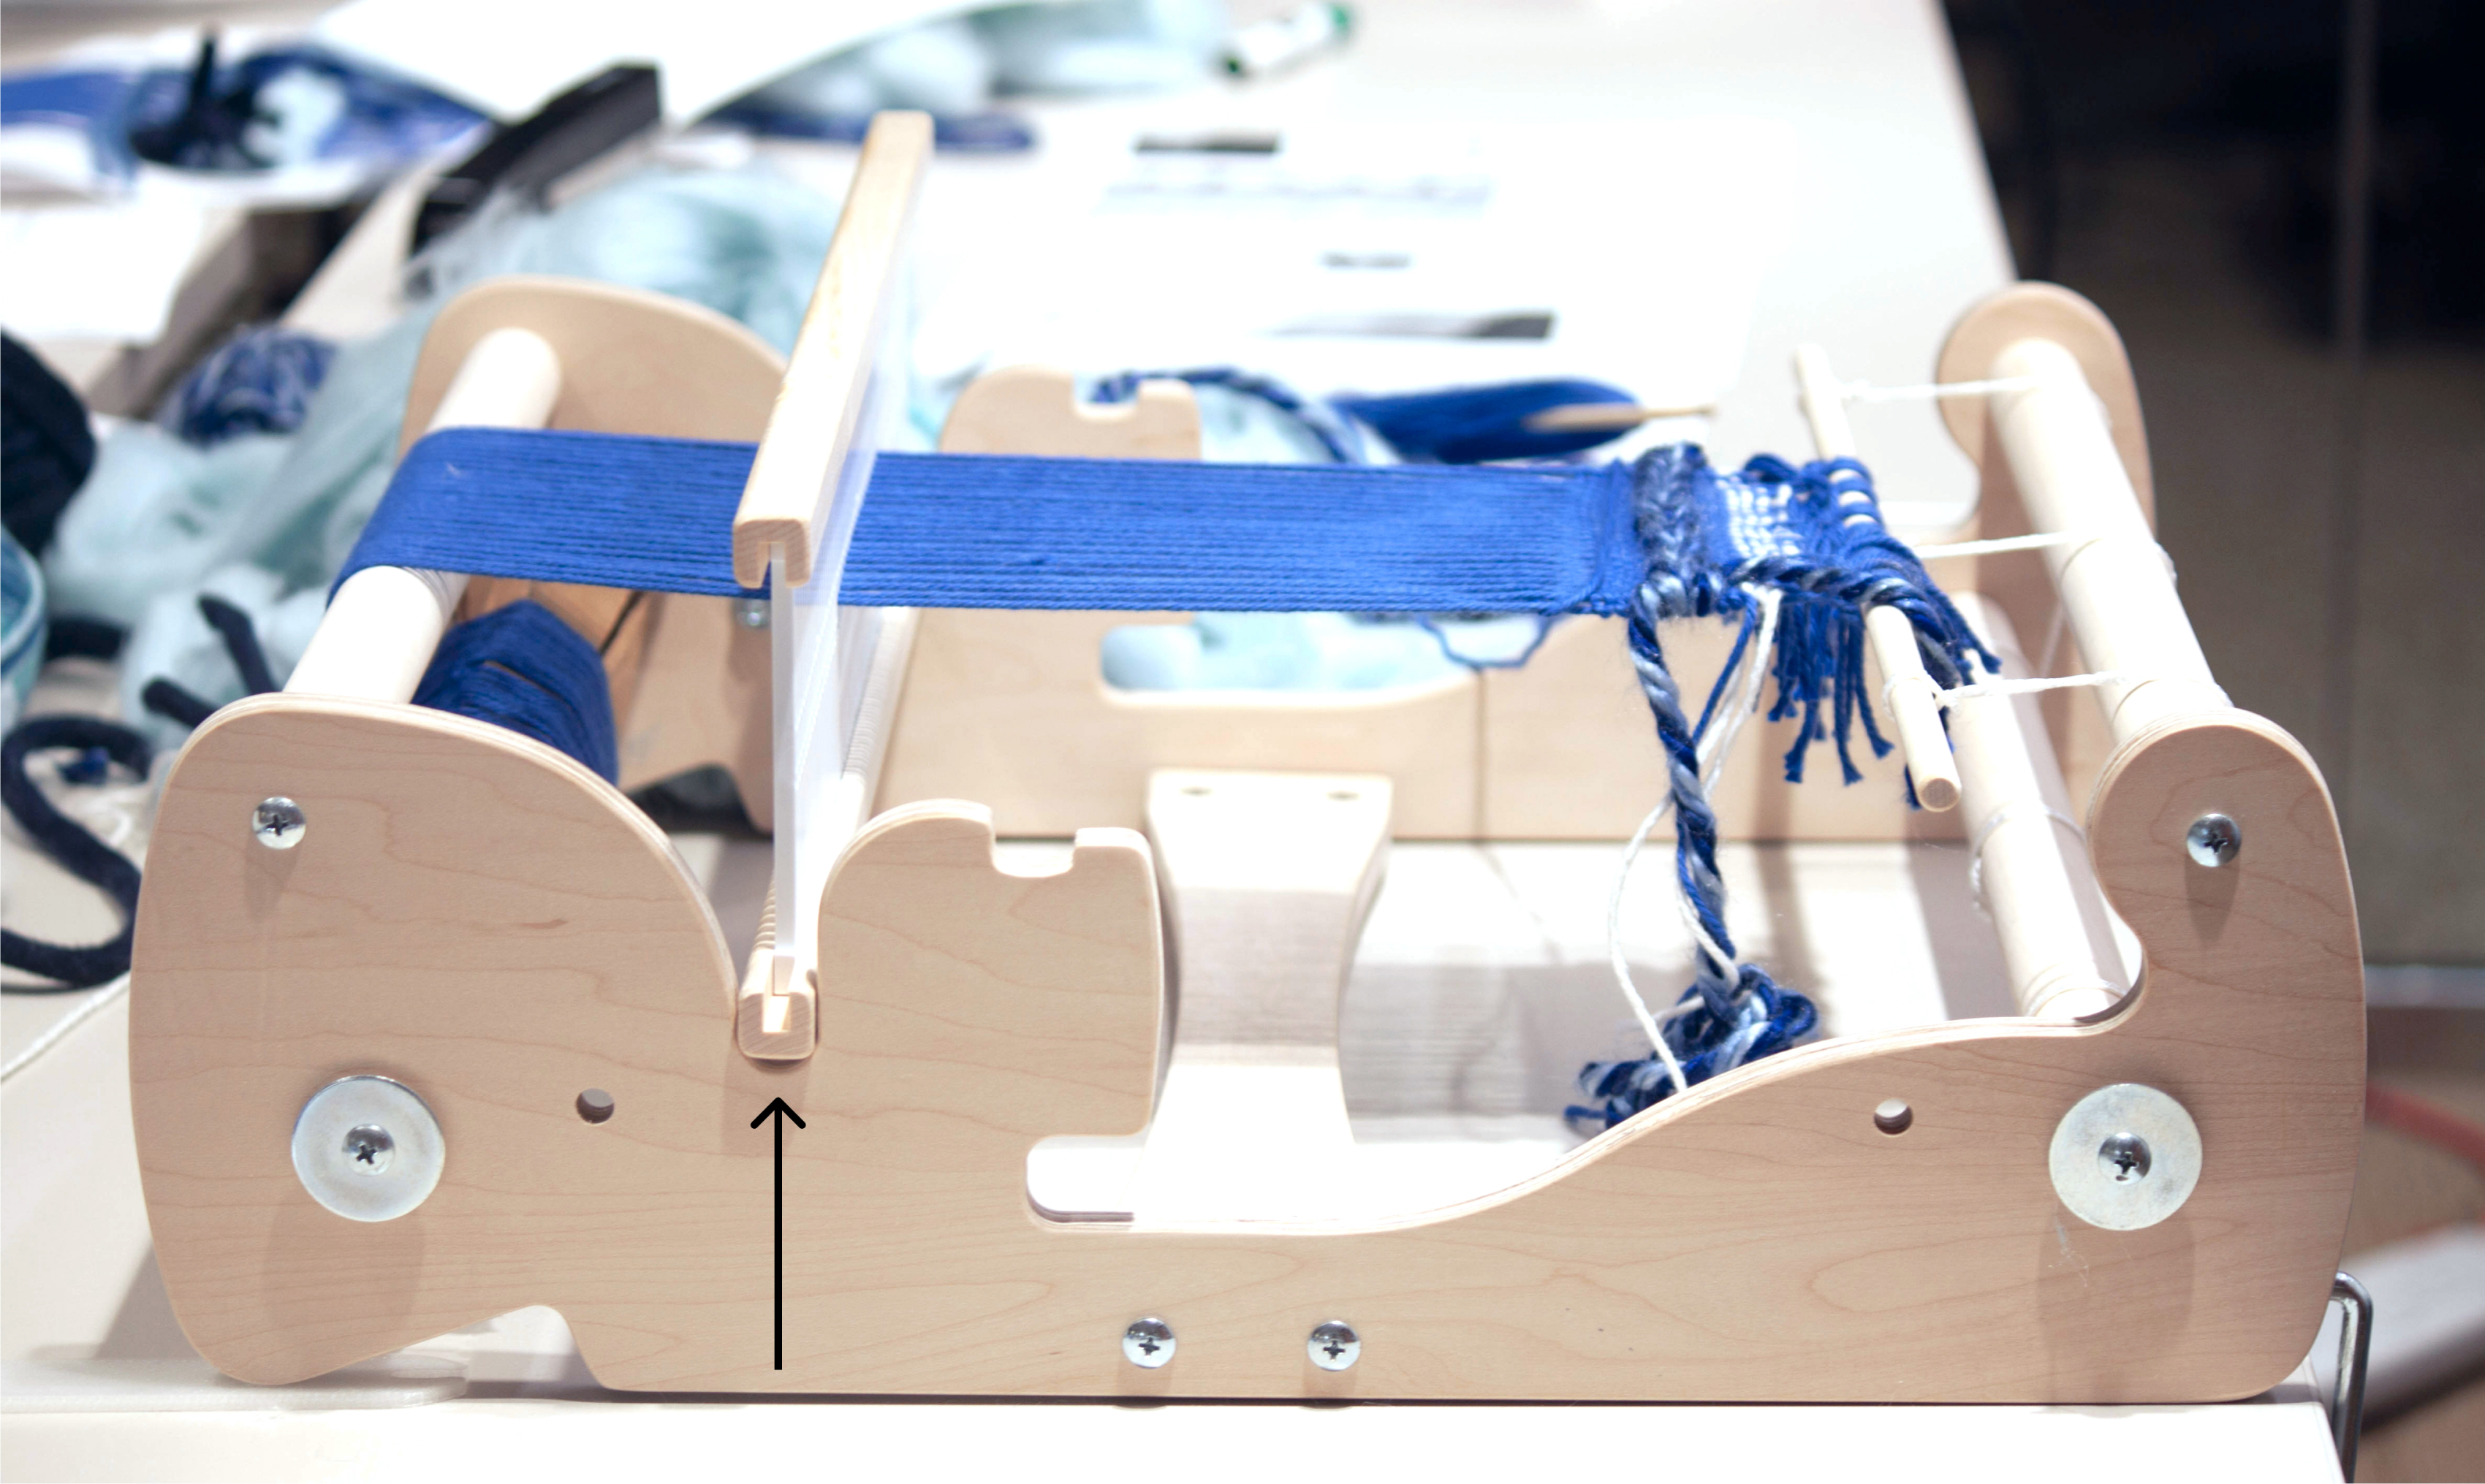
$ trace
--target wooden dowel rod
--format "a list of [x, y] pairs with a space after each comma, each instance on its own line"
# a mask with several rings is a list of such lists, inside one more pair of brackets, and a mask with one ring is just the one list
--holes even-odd
[[1528, 430], [1537, 432], [1627, 430], [1652, 420], [1669, 418], [1703, 415], [1715, 411], [1714, 402], [1668, 407], [1650, 407], [1625, 403], [1589, 403], [1549, 408], [1528, 416], [1521, 424]]
[[[1995, 927], [2013, 996], [2023, 1014], [2053, 1020], [2077, 1020], [2111, 1010], [2128, 984], [2099, 888], [2035, 695], [1989, 694], [1952, 701], [1950, 735], [1963, 765], [1964, 813], [1984, 909]], [[2003, 661], [2007, 677], [2029, 674], [2014, 633], [1999, 607], [1966, 592], [1953, 596], [1963, 613]]]
[[[1960, 771], [1939, 716], [1938, 688], [1925, 668], [1912, 623], [1898, 610], [1877, 605], [1867, 611], [1867, 636], [1885, 682], [1884, 697], [1919, 800], [1927, 810], [1948, 811], [1960, 799]], [[1820, 457], [1856, 457], [1856, 444], [1825, 350], [1809, 342], [1796, 348], [1795, 363], [1801, 404]]]
[[[363, 569], [341, 584], [285, 688], [289, 693], [337, 695], [399, 703], [411, 700], [467, 586], [467, 575], [386, 566]], [[562, 371], [558, 355], [544, 338], [524, 329], [501, 328], [476, 341], [437, 406], [425, 432], [452, 426], [540, 428], [548, 422], [561, 391]]]
[[1991, 365], [1993, 379], [2027, 380], [2027, 388], [1993, 393], [1990, 413], [2027, 513], [2038, 530], [2078, 533], [2082, 540], [2043, 552], [2081, 651], [2091, 669], [2124, 677], [2099, 689], [2116, 742], [2126, 742], [2163, 717], [2230, 705], [2215, 681], [2116, 447], [2101, 407], [2070, 351], [2052, 341], [2028, 338], [2005, 347]]

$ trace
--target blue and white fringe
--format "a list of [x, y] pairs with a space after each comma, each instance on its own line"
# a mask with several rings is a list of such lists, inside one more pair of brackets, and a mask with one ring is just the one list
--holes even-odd
[[[1848, 747], [1858, 714], [1875, 757], [1891, 751], [1873, 722], [1863, 681], [1866, 608], [1876, 604], [1896, 607], [1914, 625], [1928, 671], [1946, 688], [1966, 683], [1974, 656], [1990, 671], [2000, 667], [1908, 548], [1886, 531], [1868, 471], [1853, 459], [1816, 461], [1799, 469], [1767, 455], [1754, 458], [1736, 474], [1720, 474], [1695, 445], [1676, 445], [1648, 452], [1633, 467], [1635, 518], [1648, 567], [1626, 614], [1631, 657], [1667, 759], [1670, 806], [1675, 817], [1677, 884], [1698, 945], [1694, 982], [1656, 1030], [1664, 1043], [1646, 1058], [1589, 1064], [1578, 1080], [1591, 1104], [1568, 1110], [1574, 1120], [1611, 1126], [1686, 1086], [1797, 1043], [1817, 1028], [1817, 1011], [1806, 996], [1779, 985], [1759, 966], [1740, 961], [1727, 925], [1717, 859], [1718, 826], [1703, 774], [1702, 743], [1721, 721], [1720, 699], [1745, 663], [1769, 662], [1779, 688], [1770, 720], [1801, 715], [1797, 740], [1784, 760], [1788, 780], [1800, 782], [1805, 756], [1816, 741], [1834, 743], [1847, 784], [1861, 779]], [[1660, 620], [1709, 615], [1738, 620], [1735, 646], [1696, 724], [1689, 719], [1659, 643]], [[1746, 654], [1756, 639], [1772, 654]]]

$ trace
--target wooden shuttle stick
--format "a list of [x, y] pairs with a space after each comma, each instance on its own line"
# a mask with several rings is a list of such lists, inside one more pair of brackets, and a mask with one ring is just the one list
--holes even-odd
[[[1913, 625], [1898, 610], [1877, 605], [1867, 611], [1867, 634], [1885, 682], [1885, 697], [1919, 801], [1928, 810], [1945, 811], [1956, 806], [1960, 796], [1959, 769], [1939, 717], [1938, 688], [1925, 667]], [[1798, 346], [1795, 357], [1800, 399], [1819, 455], [1824, 458], [1856, 457], [1856, 445], [1825, 351], [1814, 343]]]
[[[467, 575], [377, 565], [356, 573], [340, 585], [285, 689], [288, 691], [401, 703], [411, 700], [466, 589]], [[561, 391], [563, 367], [547, 340], [526, 329], [504, 328], [487, 333], [469, 352], [425, 428], [426, 432], [456, 426], [540, 428], [548, 423]]]
[[1522, 426], [1534, 432], [1584, 431], [1598, 430], [1625, 431], [1656, 419], [1701, 415], [1715, 411], [1714, 402], [1668, 407], [1650, 407], [1625, 403], [1585, 403], [1549, 408], [1524, 418]]
[[2030, 338], [2007, 344], [1991, 362], [1991, 377], [2033, 382], [2027, 389], [1994, 392], [1989, 409], [2028, 516], [2039, 531], [2072, 533], [2082, 539], [2044, 552], [2080, 649], [2093, 670], [2119, 677], [2098, 688], [2116, 742], [2127, 742], [2162, 717], [2230, 706], [2212, 674], [2178, 597], [2170, 567], [2154, 537], [2113, 440], [2105, 413], [2071, 352], [2052, 340]]

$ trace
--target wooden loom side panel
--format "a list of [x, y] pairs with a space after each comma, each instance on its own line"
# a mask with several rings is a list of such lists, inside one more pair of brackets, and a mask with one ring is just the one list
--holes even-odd
[[[1029, 878], [993, 868], [988, 818], [970, 806], [927, 805], [875, 822], [841, 867], [823, 918], [822, 1051], [809, 1065], [758, 1066], [733, 1051], [724, 954], [693, 884], [618, 796], [541, 747], [459, 718], [272, 698], [235, 706], [200, 734], [167, 792], [154, 883], [143, 906], [132, 1028], [133, 1093], [150, 1217], [176, 1312], [208, 1358], [248, 1380], [293, 1380], [530, 1303], [561, 1308], [600, 1379], [631, 1389], [1306, 1396], [2108, 1401], [2201, 1400], [2251, 1394], [2282, 1376], [2309, 1344], [2344, 1225], [2362, 1086], [2360, 968], [2342, 857], [2320, 781], [2291, 742], [2241, 714], [2155, 734], [2118, 758], [2090, 826], [2106, 886], [2150, 951], [2140, 1003], [2097, 1027], [1975, 1021], [1791, 1052], [1708, 1085], [1590, 1145], [1540, 1180], [1456, 1209], [1377, 1226], [1173, 1231], [1044, 1222], [1026, 1204], [1024, 1161], [1035, 1138], [1138, 1127], [1154, 1089], [1160, 998], [1157, 904], [1143, 841], [1094, 831], [1064, 874]], [[363, 1070], [400, 1077], [434, 1108], [451, 1151], [439, 1191], [405, 1219], [364, 1227], [317, 1208], [293, 1178], [285, 1150], [295, 1111], [326, 1080]], [[2207, 1153], [2201, 1186], [2174, 1219], [2139, 1233], [2091, 1229], [2059, 1208], [2044, 1162], [2054, 1123], [2087, 1091], [2123, 1079], [2162, 1087], [2193, 1111]], [[748, 1120], [781, 1094], [811, 1122], [786, 1132], [786, 1369], [769, 1369], [770, 1135]], [[2226, 874], [2183, 865], [2181, 827], [2205, 806], [2243, 822], [2246, 852]], [[1120, 1359], [1119, 1327], [1144, 1312], [1167, 1317], [1183, 1341], [1174, 1365], [1141, 1372]], [[311, 831], [287, 853], [250, 841], [249, 806], [279, 791], [305, 804]], [[1342, 1374], [1310, 1368], [1303, 1337], [1332, 1317], [1363, 1333], [1363, 1362]], [[1879, 1134], [1871, 1110], [1893, 1095], [1916, 1109], [1909, 1133]], [[570, 1102], [587, 1086], [614, 1095], [612, 1121], [584, 1124]]]

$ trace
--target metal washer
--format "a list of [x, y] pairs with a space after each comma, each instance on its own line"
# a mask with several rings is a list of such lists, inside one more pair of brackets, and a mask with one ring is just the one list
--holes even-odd
[[[2161, 1223], [2181, 1208], [2197, 1185], [2203, 1162], [2198, 1127], [2180, 1102], [2146, 1085], [2126, 1083], [2102, 1087], [2079, 1100], [2059, 1122], [2050, 1147], [2049, 1167], [2054, 1186], [2063, 1204], [2081, 1220], [2106, 1230], [2137, 1230]], [[2109, 1142], [2123, 1135], [2135, 1135], [2147, 1146], [2144, 1173], [2136, 1178], [2116, 1179], [2101, 1153]]]
[[[445, 1140], [434, 1117], [419, 1095], [399, 1082], [378, 1075], [354, 1075], [331, 1083], [311, 1097], [298, 1116], [291, 1139], [291, 1161], [306, 1191], [327, 1210], [352, 1221], [374, 1223], [396, 1219], [417, 1209], [436, 1188], [445, 1164]], [[390, 1143], [381, 1159], [357, 1159], [357, 1133], [369, 1128], [384, 1130]]]

